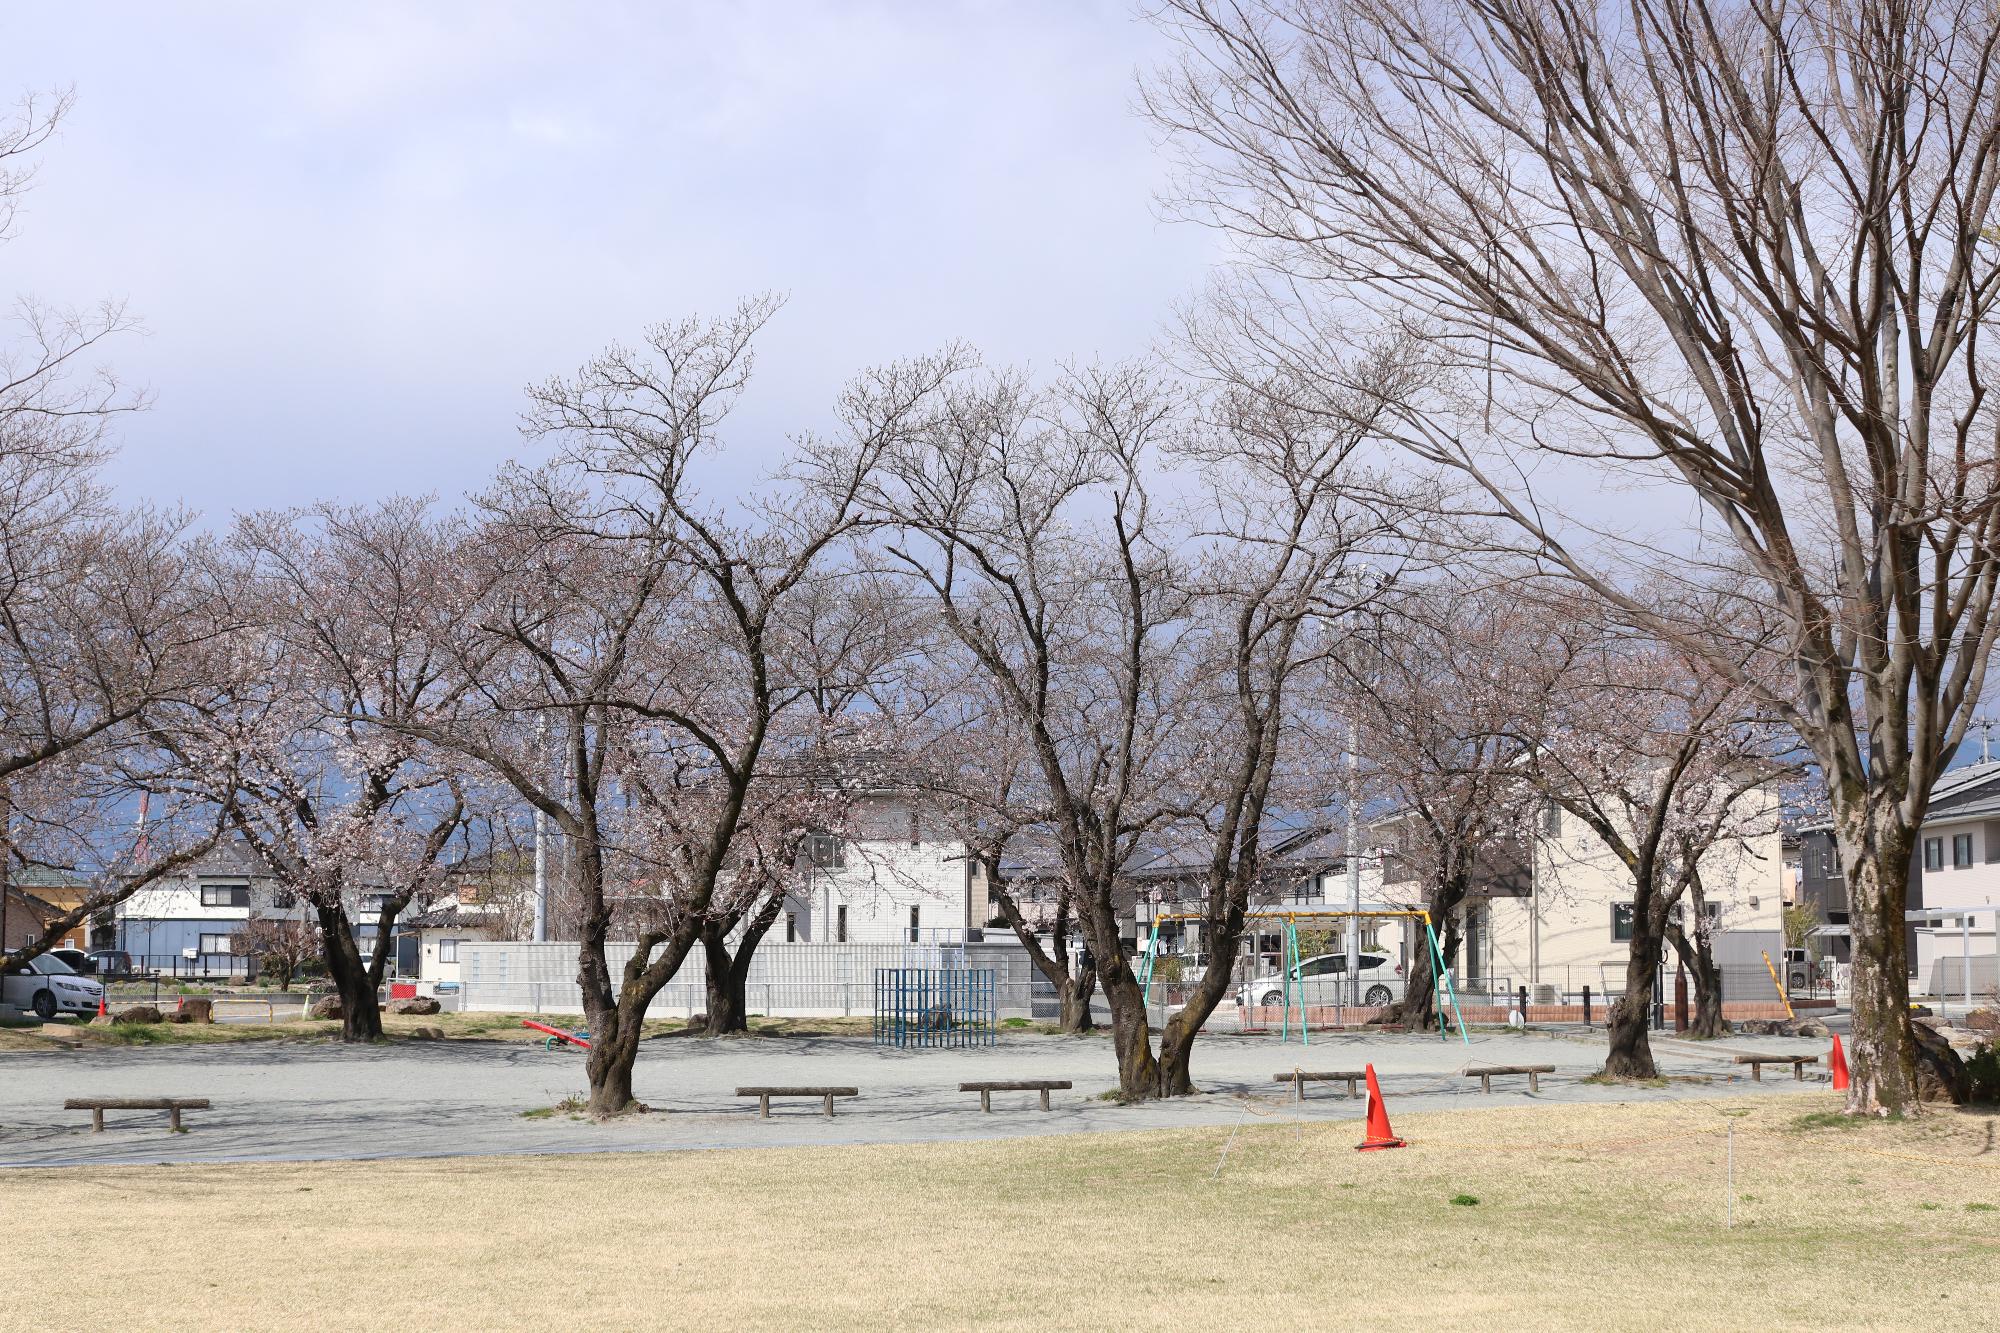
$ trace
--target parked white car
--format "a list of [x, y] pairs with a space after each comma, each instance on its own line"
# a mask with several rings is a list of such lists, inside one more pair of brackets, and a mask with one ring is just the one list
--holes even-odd
[[8, 968], [0, 981], [0, 1001], [34, 1013], [46, 1022], [64, 1014], [88, 1019], [96, 1015], [103, 993], [102, 982], [78, 974], [59, 958], [48, 953]]
[[[1294, 967], [1290, 1001], [1295, 1004], [1326, 1005], [1347, 1002], [1349, 994], [1346, 979], [1346, 957], [1344, 953], [1320, 955], [1303, 959]], [[1358, 956], [1362, 1005], [1385, 1006], [1400, 998], [1405, 991], [1401, 965], [1386, 954], [1365, 951]], [[1247, 981], [1238, 991], [1238, 1005], [1282, 1006], [1286, 1003], [1285, 982], [1282, 973], [1274, 973]]]

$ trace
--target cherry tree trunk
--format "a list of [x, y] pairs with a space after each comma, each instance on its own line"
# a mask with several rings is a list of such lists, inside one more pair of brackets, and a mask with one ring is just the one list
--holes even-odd
[[314, 904], [320, 927], [323, 958], [341, 1004], [342, 1018], [342, 1041], [347, 1042], [367, 1042], [380, 1040], [383, 1036], [378, 989], [370, 974], [369, 964], [362, 957], [344, 908], [336, 902], [329, 905]]
[[1115, 950], [1115, 934], [1108, 941], [1114, 948], [1097, 952], [1099, 980], [1111, 1013], [1112, 1038], [1119, 1071], [1119, 1093], [1125, 1100], [1149, 1100], [1160, 1096], [1159, 1068], [1152, 1050], [1150, 1025], [1143, 990], [1122, 953]]
[[632, 1091], [632, 1078], [642, 1028], [643, 1008], [628, 1015], [622, 1002], [617, 1008], [591, 1018], [592, 1044], [586, 1058], [586, 1071], [589, 1082], [588, 1112], [594, 1119], [604, 1119], [625, 1114], [639, 1108]]
[[[1384, 1021], [1411, 1026], [1428, 1031], [1438, 1028], [1436, 966], [1427, 937], [1414, 940], [1407, 965], [1405, 995], [1384, 1013]], [[1460, 944], [1459, 905], [1465, 897], [1462, 886], [1456, 890], [1444, 887], [1435, 891], [1428, 906], [1432, 922], [1443, 922], [1438, 941], [1447, 968], [1455, 967]], [[1423, 924], [1412, 919], [1409, 926], [1413, 932], [1420, 932]]]
[[1699, 1039], [1712, 1039], [1726, 1036], [1730, 1030], [1722, 1011], [1724, 997], [1722, 972], [1714, 957], [1711, 938], [1700, 932], [1690, 941], [1683, 932], [1675, 930], [1672, 941], [1678, 958], [1693, 980], [1694, 1006], [1687, 1035]]
[[1650, 1079], [1659, 1077], [1648, 1037], [1658, 968], [1662, 957], [1662, 938], [1649, 919], [1651, 912], [1641, 909], [1633, 913], [1634, 925], [1628, 958], [1624, 996], [1612, 1006], [1609, 1018], [1607, 1058], [1602, 1073], [1619, 1078]]
[[1076, 975], [1063, 971], [1056, 983], [1060, 1005], [1059, 1028], [1062, 1033], [1073, 1035], [1088, 1033], [1094, 1026], [1091, 1003], [1096, 987], [1096, 977], [1088, 970], [1080, 970]]
[[749, 957], [746, 950], [732, 957], [720, 929], [712, 926], [704, 930], [702, 941], [705, 966], [706, 1018], [705, 1034], [711, 1036], [744, 1035], [748, 1034], [746, 984]]
[[1851, 1078], [1846, 1109], [1849, 1114], [1887, 1115], [1917, 1111], [1916, 1045], [1910, 1022], [1905, 912], [1914, 836], [1902, 826], [1891, 807], [1836, 819], [1836, 832], [1845, 871], [1852, 942], [1852, 1028], [1848, 1046]]

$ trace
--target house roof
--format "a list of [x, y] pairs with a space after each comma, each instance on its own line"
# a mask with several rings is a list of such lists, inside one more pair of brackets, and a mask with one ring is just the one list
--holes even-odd
[[1924, 818], [1925, 824], [1996, 814], [2000, 814], [2000, 761], [1987, 761], [1947, 771], [1934, 785]]
[[442, 928], [447, 929], [488, 927], [498, 924], [498, 915], [494, 913], [457, 907], [441, 908], [403, 919], [399, 924], [405, 928]]

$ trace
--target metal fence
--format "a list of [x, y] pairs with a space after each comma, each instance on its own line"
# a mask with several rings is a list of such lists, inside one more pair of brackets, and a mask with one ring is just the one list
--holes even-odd
[[874, 973], [874, 1043], [902, 1048], [953, 1048], [994, 1045], [996, 1040], [995, 981], [993, 969], [921, 968], [880, 968]]
[[250, 956], [227, 953], [204, 953], [189, 957], [182, 953], [142, 954], [131, 953], [133, 971], [142, 975], [193, 980], [252, 980], [256, 974], [256, 960]]
[[[783, 1017], [871, 1016], [876, 1006], [875, 972], [882, 968], [977, 968], [992, 971], [995, 1009], [1001, 1015], [1028, 1015], [1034, 1012], [1034, 969], [1018, 943], [996, 942], [947, 944], [847, 944], [765, 943], [753, 954], [745, 985], [745, 1002], [750, 1013]], [[461, 1008], [467, 1011], [581, 1014], [582, 996], [577, 981], [577, 946], [573, 943], [466, 942], [460, 945]], [[683, 1017], [707, 1011], [705, 960], [694, 952], [648, 1005], [647, 1016], [655, 1018]], [[630, 944], [609, 944], [605, 960], [616, 978], [632, 953]]]

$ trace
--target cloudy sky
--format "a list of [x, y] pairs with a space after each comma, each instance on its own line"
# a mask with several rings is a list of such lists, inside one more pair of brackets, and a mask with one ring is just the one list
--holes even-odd
[[786, 431], [821, 423], [836, 387], [859, 367], [963, 337], [1005, 362], [1141, 351], [1220, 252], [1215, 236], [1156, 217], [1163, 164], [1132, 106], [1135, 74], [1163, 52], [1128, 0], [982, 3], [565, 4], [331, 5], [81, 3], [0, 9], [0, 95], [74, 86], [78, 107], [44, 157], [15, 240], [0, 251], [0, 292], [71, 304], [123, 298], [148, 330], [111, 348], [109, 360], [154, 396], [151, 411], [124, 424], [115, 481], [128, 497], [185, 502], [208, 511], [429, 491], [456, 498], [524, 447], [515, 429], [522, 387], [662, 318], [725, 309], [744, 293], [779, 289], [791, 302], [762, 345], [759, 382], [732, 430], [745, 473], [768, 466]]

